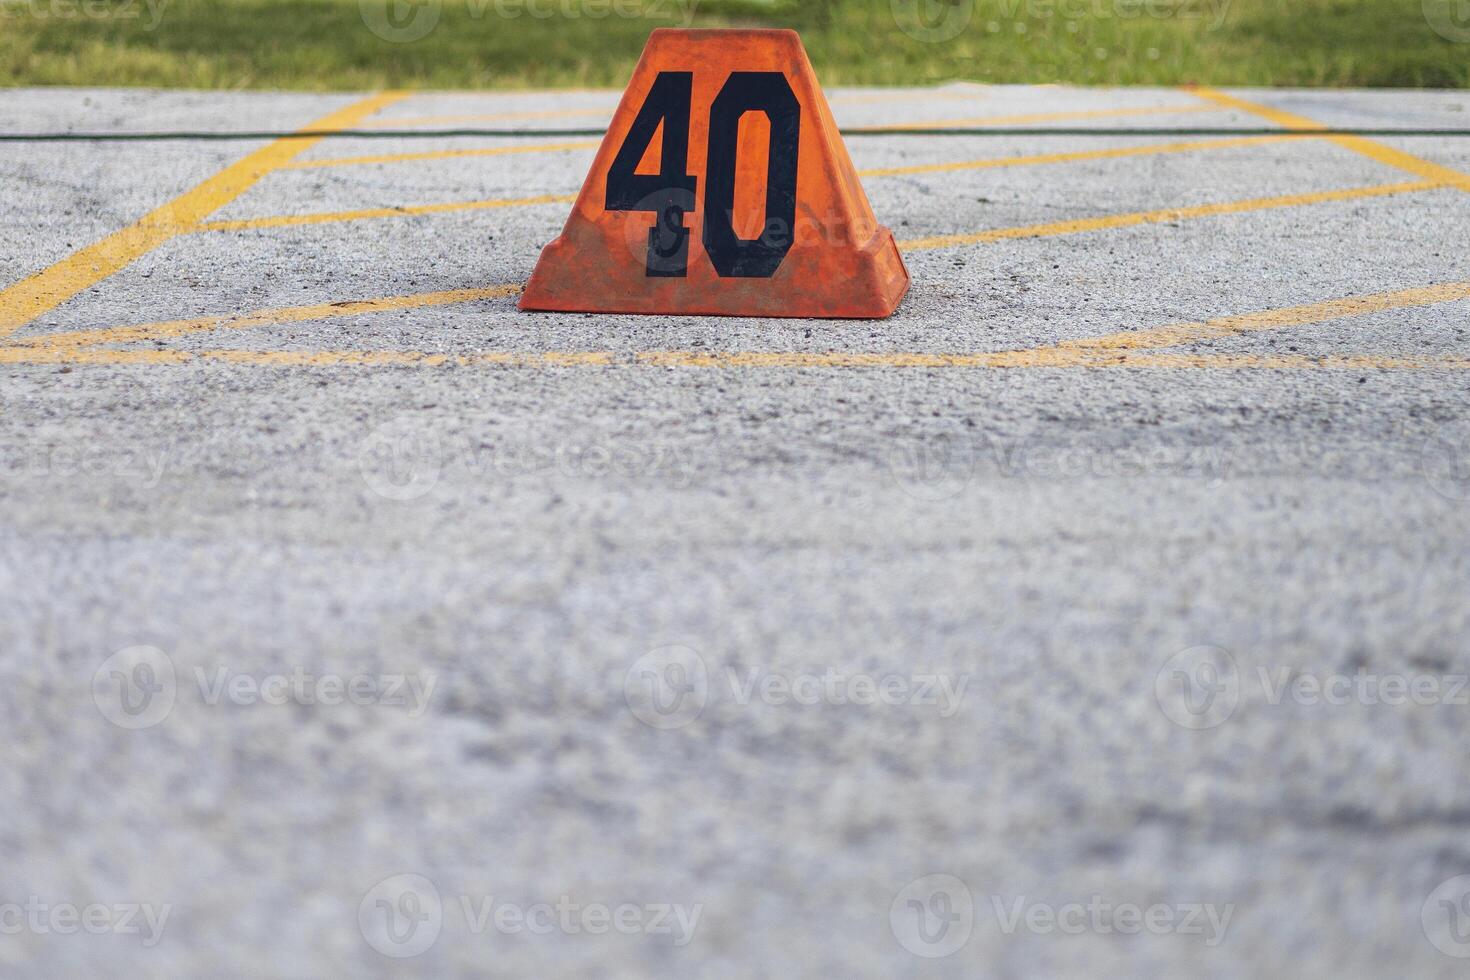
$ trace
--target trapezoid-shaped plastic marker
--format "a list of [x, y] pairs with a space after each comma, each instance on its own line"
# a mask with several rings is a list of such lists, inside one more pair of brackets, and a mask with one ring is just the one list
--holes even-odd
[[877, 223], [797, 33], [787, 30], [660, 29], [653, 32], [560, 237], [545, 248], [519, 303], [524, 310], [797, 317], [878, 318], [893, 314], [910, 281], [891, 232]]

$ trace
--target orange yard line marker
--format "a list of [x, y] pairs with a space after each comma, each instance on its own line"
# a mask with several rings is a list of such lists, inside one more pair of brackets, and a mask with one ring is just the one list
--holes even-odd
[[[182, 195], [156, 209], [126, 227], [0, 292], [0, 339], [9, 335], [183, 232], [194, 229], [205, 217], [239, 197], [267, 174], [285, 164], [320, 141], [319, 137], [285, 137], [257, 150]], [[381, 93], [316, 120], [306, 128], [317, 131], [349, 128], [382, 108], [404, 97], [404, 93]]]

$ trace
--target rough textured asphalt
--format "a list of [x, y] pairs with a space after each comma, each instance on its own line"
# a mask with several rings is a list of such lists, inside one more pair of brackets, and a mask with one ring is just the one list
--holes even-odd
[[[1465, 777], [1470, 643], [1470, 372], [1462, 370], [279, 367], [197, 361], [181, 365], [0, 365], [0, 759], [0, 969], [13, 976], [1216, 976], [1459, 977], [1470, 949], [1470, 789]], [[512, 298], [190, 335], [130, 349], [509, 351], [999, 351], [1347, 296], [1466, 281], [1470, 193], [1449, 189], [910, 254], [914, 288], [896, 317], [880, 323], [519, 315]], [[180, 236], [24, 328], [15, 337], [523, 281], [567, 204]], [[876, 212], [902, 239], [1415, 179], [1340, 147], [1315, 140], [1146, 157], [866, 179]], [[0, 288], [23, 279], [189, 189], [260, 144], [0, 144]], [[229, 219], [575, 192], [592, 150], [275, 172], [215, 217]], [[15, 90], [0, 104], [0, 130], [304, 126], [352, 97]], [[1196, 343], [1171, 353], [1419, 358], [1470, 355], [1470, 299]], [[833, 92], [844, 125], [1190, 104], [1180, 91], [974, 87], [931, 93]], [[1246, 96], [1335, 126], [1464, 126], [1465, 93], [1280, 92]], [[1122, 146], [1157, 137], [861, 137], [847, 141], [859, 169]], [[385, 118], [611, 107], [616, 94], [418, 95]], [[444, 149], [443, 141], [333, 139], [308, 151], [315, 158]], [[1470, 171], [1470, 138], [1383, 141], [1440, 165]], [[1259, 118], [1220, 111], [1126, 118], [1133, 127], [1262, 125]], [[98, 909], [94, 935], [56, 908]], [[326, 704], [340, 682], [362, 703]]]

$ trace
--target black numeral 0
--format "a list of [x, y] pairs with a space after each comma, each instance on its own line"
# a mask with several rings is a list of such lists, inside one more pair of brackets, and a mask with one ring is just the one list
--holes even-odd
[[[733, 72], [711, 107], [704, 213], [703, 244], [720, 277], [768, 278], [774, 274], [791, 247], [796, 208], [796, 190], [801, 108], [784, 75], [778, 72]], [[770, 129], [765, 217], [762, 234], [754, 240], [740, 239], [732, 229], [739, 120], [746, 111], [763, 111], [769, 119]]]
[[[723, 278], [765, 278], [773, 276], [792, 246], [795, 220], [801, 107], [782, 72], [733, 72], [711, 106], [702, 241], [716, 271]], [[689, 231], [683, 225], [684, 214], [693, 209], [697, 179], [686, 172], [691, 104], [692, 72], [660, 72], [607, 173], [606, 210], [654, 212], [658, 216], [650, 232], [646, 274], [653, 277], [684, 277], [687, 273]], [[763, 112], [768, 118], [770, 133], [764, 224], [760, 237], [742, 240], [732, 228], [740, 117], [751, 111]], [[664, 126], [660, 171], [658, 175], [642, 175], [635, 172], [661, 122]]]

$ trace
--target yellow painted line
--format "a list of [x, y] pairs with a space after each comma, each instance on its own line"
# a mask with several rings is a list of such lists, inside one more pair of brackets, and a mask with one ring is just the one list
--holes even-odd
[[1044, 237], [1175, 221], [1193, 218], [1231, 214], [1328, 202], [1386, 196], [1432, 189], [1443, 185], [1433, 180], [1237, 201], [1191, 207], [1122, 214], [1020, 227], [989, 230], [975, 233], [939, 236], [899, 242], [900, 249], [906, 251], [926, 250], [992, 242], [1002, 240]]
[[596, 148], [600, 145], [600, 140], [581, 141], [510, 146], [503, 147], [434, 151], [306, 160], [289, 163], [281, 169], [310, 169], [358, 165], [386, 164], [403, 162], [478, 157], [489, 157], [520, 154], [577, 150]]
[[85, 344], [118, 343], [165, 339], [201, 330], [258, 326], [414, 308], [515, 295], [519, 287], [504, 286], [308, 306], [254, 313], [232, 318], [206, 318], [40, 337], [0, 350], [0, 363], [181, 363], [194, 357], [250, 364], [398, 364], [609, 365], [634, 363], [648, 366], [786, 368], [821, 367], [980, 367], [996, 368], [1143, 367], [1416, 367], [1459, 368], [1470, 365], [1470, 358], [1387, 358], [1376, 355], [1317, 357], [1282, 355], [1159, 354], [1155, 349], [1257, 331], [1285, 329], [1382, 312], [1470, 300], [1470, 282], [1456, 282], [1361, 296], [1346, 297], [1289, 307], [1080, 339], [1044, 347], [1011, 351], [945, 354], [921, 352], [737, 352], [656, 351], [625, 353], [602, 351], [500, 352], [456, 356], [407, 351], [309, 351], [293, 352], [213, 351], [198, 353], [171, 351], [114, 351], [85, 348]]
[[652, 367], [713, 369], [946, 368], [1052, 369], [1152, 369], [1439, 370], [1470, 370], [1470, 357], [1403, 358], [1368, 354], [1313, 357], [1306, 355], [1177, 355], [1144, 353], [1129, 356], [1057, 358], [1042, 351], [1020, 351], [983, 355], [947, 355], [916, 353], [840, 353], [656, 351], [629, 353], [602, 351], [494, 352], [469, 356], [415, 351], [288, 351], [210, 350], [201, 352], [116, 350], [91, 348], [0, 348], [0, 364], [159, 365], [217, 362], [260, 367], [466, 367], [489, 366], [532, 368], [565, 367]]
[[629, 362], [625, 355], [596, 351], [494, 352], [472, 355], [455, 355], [414, 351], [256, 351], [249, 350], [163, 351], [116, 350], [92, 348], [0, 348], [0, 364], [173, 365], [202, 362], [221, 362], [252, 366], [275, 367], [366, 366], [413, 367], [460, 366], [559, 367], [609, 366]]
[[952, 92], [932, 90], [913, 92], [828, 96], [828, 102], [833, 105], [899, 103], [920, 105], [935, 101], [976, 101], [990, 98], [989, 92]]
[[187, 362], [192, 356], [186, 352], [170, 351], [142, 351], [76, 348], [77, 349], [59, 348], [35, 349], [22, 347], [0, 347], [0, 364], [121, 364], [178, 364]]
[[[975, 160], [860, 170], [860, 177], [878, 177], [1058, 163], [1230, 148], [1314, 138], [1283, 134], [1169, 143], [1110, 149]], [[599, 140], [581, 141], [484, 148], [416, 152], [296, 161], [281, 168], [287, 170], [385, 164], [593, 149], [601, 145]]]
[[1058, 351], [1108, 355], [1131, 350], [1149, 350], [1205, 341], [1252, 332], [1302, 326], [1397, 309], [1420, 307], [1470, 299], [1470, 282], [1457, 282], [1369, 295], [1342, 298], [1284, 308], [1228, 316], [1200, 322], [1183, 323], [1063, 342], [1052, 348]]
[[999, 126], [1016, 126], [1040, 123], [1172, 114], [1197, 114], [1203, 112], [1220, 111], [1223, 107], [1193, 104], [1178, 106], [1073, 111], [975, 117], [871, 126], [849, 127], [850, 130], [868, 132], [900, 132], [916, 129], [936, 129]]
[[1377, 355], [1339, 355], [1317, 356], [1293, 354], [1247, 355], [1204, 355], [1143, 353], [1107, 361], [1100, 361], [1090, 366], [1107, 367], [1174, 369], [1293, 370], [1470, 370], [1470, 357], [1454, 356], [1423, 358], [1406, 358]]
[[1269, 143], [1300, 140], [1305, 137], [1283, 134], [1275, 135], [1166, 143], [1107, 149], [961, 161], [957, 162], [868, 169], [859, 171], [860, 177], [881, 177], [1048, 164], [1104, 159], [1110, 159], [1260, 145]]
[[350, 365], [393, 366], [447, 366], [567, 367], [608, 366], [616, 364], [618, 355], [600, 351], [494, 352], [472, 355], [450, 355], [408, 351], [303, 351], [281, 352], [237, 351], [205, 351], [198, 354], [198, 358], [259, 366], [327, 366]]
[[[286, 137], [256, 150], [184, 194], [138, 219], [131, 225], [75, 253], [44, 270], [0, 291], [0, 339], [110, 276], [183, 231], [191, 229], [211, 213], [238, 198], [266, 174], [288, 162], [320, 141], [320, 137]], [[405, 93], [381, 93], [312, 122], [306, 129], [324, 131], [347, 128], [403, 97]]]
[[[1253, 330], [1276, 328], [1413, 305], [1425, 305], [1463, 298], [1463, 283], [1338, 300], [1279, 311], [1266, 311], [1199, 323], [1182, 324], [1066, 342], [1056, 349], [1091, 355], [1100, 351], [1165, 347]], [[64, 346], [145, 341], [222, 328], [242, 328], [439, 305], [514, 295], [520, 287], [508, 285], [480, 289], [447, 291], [341, 303], [316, 304], [230, 317], [209, 317], [97, 330], [55, 333], [19, 339], [15, 344], [27, 347]], [[1439, 185], [1431, 181], [1208, 205], [1195, 208], [1117, 215], [905, 242], [900, 246], [909, 251], [1016, 238], [1040, 237], [1211, 215], [1431, 189]]]
[[197, 333], [225, 329], [234, 330], [446, 305], [515, 296], [521, 291], [520, 285], [499, 285], [485, 288], [461, 289], [363, 300], [316, 304], [260, 311], [242, 315], [201, 317], [121, 327], [54, 333], [13, 340], [14, 347], [55, 349], [161, 340]]
[[398, 128], [485, 122], [495, 122], [559, 118], [594, 117], [611, 117], [616, 107], [602, 108], [522, 111], [516, 112], [453, 114], [410, 117], [392, 117], [375, 120], [373, 126], [380, 128]]
[[[1257, 210], [1263, 207], [1285, 207], [1353, 197], [1367, 197], [1435, 187], [1427, 184], [1397, 184], [1384, 188], [1366, 188], [1245, 201], [1232, 204], [1211, 204], [1203, 209], [1178, 209], [1038, 225], [1033, 225], [900, 243], [905, 248], [936, 248], [1009, 238], [1032, 238], [1178, 219], [1203, 215], [1225, 215], [1240, 210]], [[450, 201], [440, 204], [414, 204], [402, 207], [374, 207], [353, 212], [325, 212], [314, 215], [284, 215], [198, 224], [194, 232], [228, 232], [375, 219], [379, 217], [408, 217], [544, 204], [569, 204], [576, 200], [576, 194], [543, 194], [536, 197], [493, 198], [482, 201]], [[1064, 153], [1051, 153], [1025, 157], [996, 157], [950, 163], [858, 170], [859, 176], [895, 176], [903, 174], [1070, 162], [1202, 150], [1300, 139], [1284, 133], [1267, 137], [1242, 137], [1235, 140], [1208, 140]]]
[[466, 211], [574, 202], [577, 195], [542, 195], [528, 198], [500, 199], [358, 210], [354, 211], [277, 216], [253, 219], [201, 223], [193, 229], [202, 232], [229, 232], [291, 226], [298, 226], [381, 218], [396, 218]]
[[[1420, 158], [1367, 138], [1348, 135], [1326, 137], [1338, 145], [1381, 163], [1439, 183], [1470, 191], [1470, 175]], [[1253, 114], [1290, 130], [1331, 128], [1305, 117], [1247, 101], [1217, 90], [1203, 87], [1185, 89], [1222, 109], [1233, 109]]]

